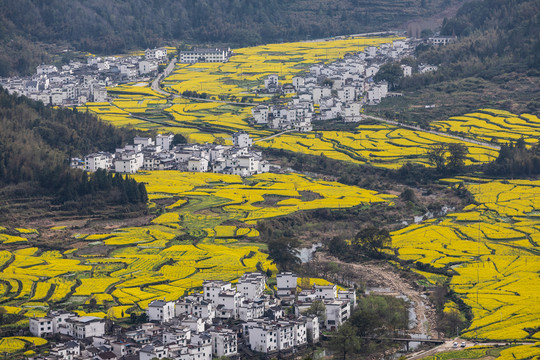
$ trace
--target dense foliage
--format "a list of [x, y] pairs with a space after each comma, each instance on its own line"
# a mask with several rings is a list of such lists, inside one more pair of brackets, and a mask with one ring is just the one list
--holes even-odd
[[[536, 0], [474, 0], [466, 3], [461, 7], [456, 16], [443, 22], [441, 33], [447, 35], [456, 35], [458, 41], [452, 44], [441, 46], [420, 45], [417, 49], [417, 63], [423, 63], [439, 65], [438, 72], [416, 73], [412, 77], [402, 78], [397, 86], [405, 95], [401, 98], [389, 98], [384, 100], [379, 108], [380, 114], [388, 117], [426, 125], [433, 120], [442, 120], [451, 116], [460, 115], [484, 107], [496, 108], [518, 113], [529, 113], [536, 114], [540, 109], [539, 93], [540, 44], [540, 2]], [[411, 62], [408, 58], [401, 63]], [[426, 109], [424, 105], [434, 105]]]
[[359, 299], [358, 305], [352, 314], [350, 320], [345, 324], [341, 326], [331, 340], [331, 348], [336, 353], [337, 358], [348, 359], [358, 358], [361, 353], [364, 356], [368, 355], [380, 350], [381, 346], [367, 340], [366, 338], [382, 338], [395, 336], [398, 330], [407, 329], [408, 323], [408, 314], [407, 305], [403, 299], [387, 296], [372, 295]]
[[486, 172], [491, 175], [516, 177], [517, 176], [532, 176], [540, 174], [540, 144], [536, 144], [535, 146], [526, 146], [525, 142], [521, 139], [514, 143], [504, 144], [501, 147], [499, 157], [487, 167]]
[[129, 49], [151, 47], [175, 40], [196, 43], [223, 43], [231, 45], [251, 45], [268, 42], [277, 42], [390, 29], [413, 18], [433, 13], [449, 1], [433, 0], [429, 1], [421, 0], [400, 1], [386, 0], [375, 1], [369, 0], [319, 1], [297, 0], [168, 0], [154, 1], [132, 0], [128, 1], [116, 0], [55, 0], [47, 1], [25, 0], [0, 0], [0, 76], [14, 70], [26, 72], [41, 61], [42, 52], [36, 53], [30, 42], [57, 43], [61, 42], [72, 45], [77, 49], [95, 52], [121, 52]]
[[457, 43], [446, 46], [425, 49], [419, 53], [419, 61], [434, 64], [443, 64], [439, 72], [430, 81], [438, 81], [468, 76], [476, 76], [486, 79], [491, 79], [506, 73], [517, 72], [525, 72], [530, 69], [538, 69], [540, 65], [540, 39], [538, 35], [540, 31], [540, 2], [532, 0], [482, 0], [464, 4], [455, 18], [444, 22], [441, 33], [449, 35], [454, 34], [461, 37]]
[[102, 174], [106, 178], [102, 182], [99, 178], [89, 180], [87, 176], [70, 168], [67, 160], [73, 155], [82, 155], [99, 149], [113, 151], [135, 133], [129, 131], [118, 129], [101, 122], [92, 115], [66, 109], [54, 109], [26, 98], [13, 96], [2, 90], [0, 94], [0, 172], [0, 184], [19, 184], [25, 182], [36, 182], [46, 189], [59, 195], [59, 200], [63, 201], [70, 200], [102, 190], [109, 190], [115, 187], [119, 189], [118, 199], [127, 202], [145, 202], [145, 191], [136, 184], [118, 179], [113, 184], [111, 175]]

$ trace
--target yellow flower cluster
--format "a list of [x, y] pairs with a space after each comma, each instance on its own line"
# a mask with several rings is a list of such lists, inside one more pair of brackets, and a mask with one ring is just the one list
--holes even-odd
[[449, 120], [439, 121], [431, 123], [433, 127], [439, 130], [460, 134], [467, 137], [473, 137], [480, 140], [505, 143], [523, 138], [527, 144], [537, 144], [540, 138], [540, 120], [537, 116], [530, 114], [524, 114], [518, 115], [506, 111], [493, 109], [481, 109], [476, 112], [450, 118]]
[[418, 163], [429, 166], [427, 152], [432, 145], [440, 143], [461, 143], [467, 147], [469, 153], [466, 160], [466, 165], [483, 163], [494, 160], [498, 154], [495, 150], [479, 145], [429, 133], [399, 128], [389, 125], [360, 125], [354, 132], [334, 131], [324, 131], [304, 134], [296, 133], [288, 133], [265, 141], [257, 142], [258, 146], [280, 149], [314, 155], [319, 155], [334, 159], [388, 168], [398, 168], [408, 162]]
[[[393, 244], [398, 250], [399, 258], [441, 269], [452, 267], [450, 287], [472, 308], [474, 317], [471, 326], [461, 335], [471, 337], [502, 340], [509, 339], [520, 339], [530, 336], [525, 328], [537, 328], [540, 324], [540, 280], [537, 275], [540, 270], [539, 242], [540, 238], [540, 220], [537, 215], [540, 208], [540, 181], [485, 181], [472, 183], [467, 178], [467, 188], [473, 193], [478, 204], [467, 207], [462, 213], [452, 214], [444, 218], [410, 226], [392, 233]], [[462, 183], [466, 180], [456, 179]]]

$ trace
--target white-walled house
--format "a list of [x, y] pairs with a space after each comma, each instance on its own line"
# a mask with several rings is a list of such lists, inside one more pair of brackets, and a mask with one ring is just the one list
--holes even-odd
[[142, 145], [143, 147], [156, 145], [155, 144], [154, 140], [150, 137], [143, 137], [137, 136], [135, 137], [134, 138], [134, 144], [137, 145]]
[[335, 285], [316, 285], [315, 283], [314, 287], [313, 285], [316, 299], [323, 300], [333, 300], [337, 298], [337, 286]]
[[271, 91], [276, 91], [279, 86], [279, 76], [276, 74], [271, 74], [264, 80], [265, 84], [265, 89]]
[[426, 64], [421, 64], [420, 66], [419, 64], [418, 71], [421, 73], [433, 72], [438, 70], [438, 66], [434, 65]]
[[203, 319], [195, 317], [190, 315], [180, 321], [180, 323], [182, 326], [190, 329], [192, 335], [204, 331], [205, 327], [205, 322]]
[[244, 298], [248, 300], [254, 300], [262, 297], [265, 289], [266, 281], [266, 277], [263, 273], [246, 273], [238, 280], [237, 287], [237, 291], [241, 293]]
[[172, 320], [175, 316], [175, 303], [171, 301], [172, 302], [168, 302], [163, 300], [153, 300], [148, 306], [147, 310], [148, 319], [151, 321], [168, 322]]
[[314, 344], [318, 342], [320, 334], [319, 321], [318, 317], [314, 315], [305, 316], [306, 322], [307, 338], [309, 342], [310, 342]]
[[352, 288], [351, 288], [347, 290], [338, 290], [337, 297], [337, 299], [342, 300], [348, 300], [350, 304], [350, 308], [353, 309], [355, 308], [357, 304], [356, 291]]
[[208, 160], [204, 158], [201, 158], [193, 157], [188, 160], [188, 170], [192, 172], [207, 172], [208, 170]]
[[143, 75], [152, 73], [157, 72], [158, 68], [158, 63], [154, 61], [142, 61], [140, 62], [139, 63], [139, 74]]
[[259, 105], [251, 109], [255, 124], [259, 125], [266, 124], [268, 123], [269, 107], [266, 105]]
[[139, 355], [139, 360], [151, 360], [157, 358], [157, 359], [161, 359], [167, 357], [169, 353], [169, 351], [168, 347], [161, 345], [162, 346], [146, 345], [140, 350]]
[[251, 146], [253, 142], [249, 135], [246, 132], [240, 131], [233, 134], [233, 145], [241, 148], [249, 147]]
[[325, 325], [326, 329], [331, 331], [336, 330], [340, 326], [347, 320], [349, 319], [351, 310], [350, 306], [350, 302], [347, 300], [334, 300], [332, 301], [325, 301], [326, 313], [326, 318]]
[[195, 48], [188, 51], [181, 51], [179, 55], [180, 62], [183, 63], [211, 62], [227, 62], [232, 54], [231, 50], [228, 47], [227, 49], [221, 48]]
[[105, 320], [103, 319], [91, 316], [85, 316], [83, 317], [79, 317], [69, 318], [66, 320], [68, 332], [68, 335], [78, 339], [82, 339], [90, 337], [97, 337], [105, 335]]
[[242, 294], [233, 289], [220, 292], [218, 296], [218, 303], [216, 307], [216, 317], [223, 319], [234, 319], [238, 318], [239, 314], [239, 308], [243, 301]]
[[170, 150], [173, 142], [174, 136], [173, 134], [158, 134], [156, 137], [156, 145], [161, 147], [164, 150]]
[[116, 159], [114, 163], [115, 165], [115, 172], [120, 173], [135, 173], [144, 165], [143, 160], [144, 162], [144, 157], [142, 153], [123, 153], [120, 159]]
[[231, 283], [220, 280], [211, 280], [203, 282], [203, 296], [204, 300], [211, 301], [214, 305], [218, 305], [218, 301], [219, 293], [228, 290], [232, 289]]
[[189, 342], [191, 338], [191, 330], [189, 327], [181, 326], [175, 326], [167, 328], [163, 331], [162, 338], [162, 343], [165, 345], [176, 344], [174, 345], [186, 346]]
[[290, 296], [296, 294], [297, 282], [298, 278], [296, 274], [289, 272], [283, 272], [285, 273], [280, 273], [276, 275], [277, 283], [277, 295], [281, 297], [282, 296]]
[[99, 169], [108, 170], [112, 168], [113, 161], [114, 159], [114, 155], [109, 153], [101, 152], [99, 153], [95, 153], [87, 155], [84, 160], [85, 162], [85, 171], [95, 172]]
[[249, 336], [248, 339], [251, 350], [258, 352], [265, 353], [272, 352], [278, 350], [278, 332], [275, 326], [262, 322], [258, 323], [253, 323], [247, 326], [249, 330], [248, 332]]
[[209, 332], [212, 340], [212, 352], [213, 356], [217, 357], [228, 356], [232, 356], [237, 354], [237, 336], [236, 332], [230, 329], [216, 329]]
[[299, 76], [295, 76], [294, 78], [293, 76], [292, 83], [293, 87], [297, 90], [305, 85], [305, 83], [304, 78]]
[[375, 65], [371, 65], [365, 69], [365, 76], [368, 77], [372, 77], [376, 75], [379, 70], [379, 66]]
[[402, 65], [400, 66], [403, 72], [403, 76], [405, 77], [409, 77], [412, 76], [412, 67], [407, 65]]

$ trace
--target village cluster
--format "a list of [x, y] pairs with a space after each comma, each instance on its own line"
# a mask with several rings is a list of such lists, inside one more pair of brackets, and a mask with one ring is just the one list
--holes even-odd
[[43, 102], [44, 105], [67, 106], [83, 105], [89, 102], [104, 102], [108, 100], [107, 87], [115, 87], [118, 83], [141, 80], [157, 73], [159, 64], [167, 62], [167, 48], [162, 48], [146, 49], [144, 56], [130, 56], [120, 57], [112, 56], [104, 57], [88, 56], [86, 63], [78, 61], [72, 61], [59, 67], [52, 65], [39, 65], [35, 74], [29, 77], [22, 77], [0, 78], [0, 83], [9, 93], [23, 95], [34, 100]]
[[[383, 64], [392, 61], [398, 61], [407, 56], [412, 56], [414, 47], [410, 46], [410, 39], [395, 41], [391, 44], [383, 44], [379, 47], [369, 46], [362, 52], [354, 54], [348, 54], [341, 60], [328, 64], [320, 64], [312, 65], [306, 75], [293, 77], [292, 83], [280, 84], [278, 74], [269, 75], [265, 80], [265, 92], [285, 95], [294, 94], [289, 104], [275, 106], [263, 104], [256, 106], [252, 110], [254, 124], [267, 126], [273, 129], [288, 130], [293, 129], [300, 132], [307, 132], [312, 131], [312, 120], [320, 120], [341, 119], [347, 122], [356, 122], [362, 119], [361, 112], [364, 105], [376, 105], [384, 98], [393, 94], [388, 92], [388, 83], [384, 81], [376, 82], [373, 79]], [[438, 70], [436, 65], [420, 65], [417, 70], [422, 73]], [[404, 77], [411, 76], [413, 71], [412, 67], [407, 65], [401, 65]]]
[[[50, 311], [47, 317], [30, 318], [30, 332], [36, 337], [50, 337], [54, 335], [61, 341], [52, 343], [49, 355], [35, 357], [36, 360], [73, 360], [78, 359], [117, 360], [146, 360], [166, 358], [177, 360], [210, 360], [214, 357], [252, 357], [254, 353], [277, 354], [291, 354], [319, 341], [320, 328], [333, 332], [349, 318], [352, 310], [356, 305], [356, 295], [354, 289], [338, 290], [336, 285], [315, 285], [310, 289], [297, 292], [298, 276], [290, 272], [277, 274], [276, 296], [267, 294], [266, 276], [262, 273], [245, 273], [235, 285], [221, 280], [204, 281], [202, 293], [194, 293], [176, 301], [153, 300], [146, 311], [148, 321], [135, 328], [125, 329], [97, 317], [87, 316], [80, 317], [73, 313], [60, 311]], [[317, 300], [323, 305], [319, 317], [310, 310]]]
[[260, 173], [269, 172], [271, 168], [270, 163], [263, 159], [261, 152], [254, 151], [252, 147], [252, 140], [246, 132], [238, 132], [232, 135], [233, 146], [214, 144], [181, 144], [173, 146], [174, 135], [170, 134], [158, 134], [154, 140], [150, 137], [134, 137], [134, 143], [118, 149], [113, 153], [103, 152], [88, 154], [83, 159], [75, 158], [71, 159], [71, 166], [91, 172], [95, 172], [99, 169], [114, 171], [120, 173], [135, 173], [140, 170], [177, 170], [191, 172], [210, 172], [238, 175], [245, 177]]

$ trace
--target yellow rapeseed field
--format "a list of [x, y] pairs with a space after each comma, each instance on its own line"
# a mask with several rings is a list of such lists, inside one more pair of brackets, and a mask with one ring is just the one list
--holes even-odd
[[313, 155], [323, 155], [329, 158], [363, 164], [369, 164], [375, 166], [396, 169], [408, 162], [418, 163], [428, 166], [427, 152], [432, 145], [440, 143], [460, 143], [467, 146], [469, 153], [465, 164], [478, 164], [494, 160], [498, 154], [495, 150], [479, 145], [425, 132], [399, 128], [389, 125], [359, 125], [354, 132], [336, 131], [322, 131], [310, 133], [289, 133], [263, 141], [257, 143], [258, 146], [303, 153]]
[[505, 143], [523, 138], [527, 144], [537, 144], [540, 138], [540, 120], [537, 116], [530, 114], [514, 114], [507, 111], [492, 109], [479, 109], [478, 111], [460, 116], [451, 117], [451, 119], [430, 123], [435, 129], [459, 134], [468, 137], [472, 137], [480, 140], [501, 143]]
[[[85, 241], [92, 246], [100, 245], [106, 250], [94, 255], [79, 254], [77, 249], [66, 251], [40, 251], [36, 246], [0, 252], [0, 266], [4, 265], [0, 278], [4, 284], [1, 299], [7, 312], [31, 316], [43, 316], [51, 305], [74, 299], [87, 304], [94, 298], [100, 308], [89, 312], [87, 308], [77, 309], [80, 314], [115, 318], [128, 317], [128, 311], [145, 309], [152, 300], [164, 298], [174, 300], [200, 287], [205, 279], [234, 281], [248, 271], [278, 271], [262, 250], [266, 246], [255, 242], [259, 233], [254, 227], [258, 219], [284, 215], [303, 210], [321, 208], [340, 208], [371, 204], [390, 204], [394, 197], [334, 182], [316, 180], [299, 174], [262, 174], [244, 179], [238, 176], [207, 173], [182, 173], [175, 171], [156, 171], [133, 175], [138, 181], [146, 182], [149, 195], [175, 198], [174, 206], [167, 207], [165, 212], [145, 226], [121, 228], [111, 232], [77, 236], [74, 241]], [[223, 224], [234, 220], [238, 225]], [[249, 238], [250, 242], [241, 242]]]
[[472, 310], [474, 316], [471, 326], [462, 332], [463, 337], [503, 340], [521, 339], [531, 336], [530, 329], [537, 329], [540, 325], [540, 248], [540, 219], [537, 214], [540, 209], [540, 181], [528, 181], [524, 180], [475, 182], [470, 179], [455, 179], [460, 182], [465, 182], [468, 189], [473, 193], [478, 204], [469, 206], [462, 213], [450, 214], [443, 218], [411, 226], [392, 233], [393, 246], [397, 248], [401, 259], [424, 264], [435, 269], [446, 270], [451, 277], [450, 286]]

